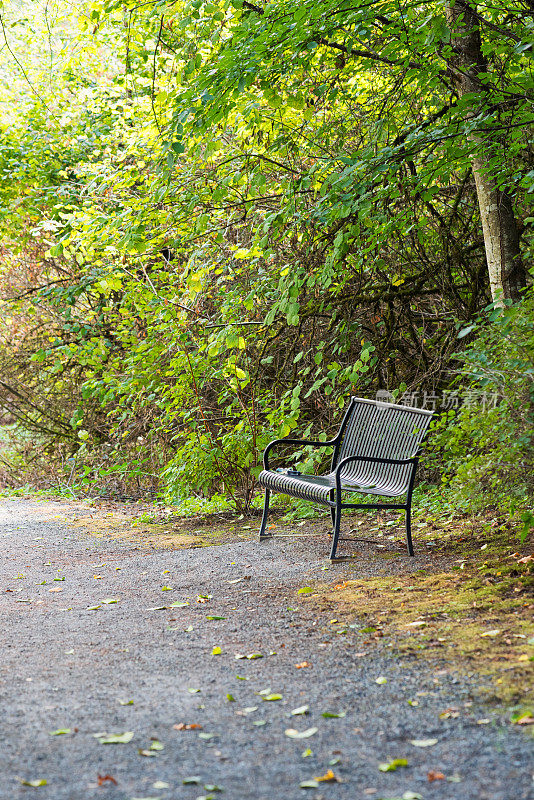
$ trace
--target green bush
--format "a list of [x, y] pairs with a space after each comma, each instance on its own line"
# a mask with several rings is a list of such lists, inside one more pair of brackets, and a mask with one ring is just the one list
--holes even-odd
[[534, 296], [531, 290], [520, 303], [499, 308], [492, 304], [469, 326], [460, 330], [459, 337], [472, 336], [473, 340], [462, 353], [457, 354], [461, 367], [459, 379], [462, 404], [458, 411], [449, 411], [436, 425], [429, 449], [430, 461], [441, 462], [442, 480], [449, 498], [465, 511], [476, 511], [491, 505], [512, 516], [526, 509], [532, 502], [534, 487]]

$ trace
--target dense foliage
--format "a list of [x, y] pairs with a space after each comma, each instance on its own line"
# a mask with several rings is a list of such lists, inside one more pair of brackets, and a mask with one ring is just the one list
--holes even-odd
[[[173, 497], [222, 493], [243, 511], [252, 503], [260, 451], [268, 439], [294, 430], [331, 432], [351, 391], [371, 398], [380, 389], [406, 393], [407, 400], [438, 404], [464, 362], [463, 375], [499, 394], [496, 408], [481, 414], [478, 405], [465, 406], [454, 429], [440, 434], [448, 472], [466, 494], [478, 474], [498, 476], [491, 453], [510, 437], [526, 448], [533, 397], [530, 379], [532, 358], [524, 355], [533, 317], [530, 299], [481, 327], [477, 342], [459, 358], [458, 321], [470, 321], [492, 300], [501, 302], [488, 278], [486, 213], [473, 179], [478, 161], [508, 214], [509, 241], [518, 239], [513, 264], [520, 285], [527, 285], [533, 245], [529, 201], [534, 185], [531, 58], [534, 18], [529, 2], [464, 3], [466, 14], [450, 14], [463, 3], [423, 2], [273, 2], [263, 5], [235, 0], [149, 3], [97, 2], [84, 4], [74, 23], [57, 3], [4, 4], [4, 91], [0, 141], [3, 314], [1, 340], [1, 395], [7, 418], [34, 435], [5, 469], [20, 480], [32, 458], [44, 461], [60, 484], [117, 486], [143, 492], [159, 489]], [[477, 92], [461, 89], [466, 57], [461, 45], [467, 11], [474, 12], [481, 50], [472, 69]], [[11, 88], [25, 85], [24, 102], [15, 113], [9, 102]], [[307, 470], [317, 467], [310, 452], [295, 456]], [[47, 50], [29, 43], [37, 29]], [[520, 471], [509, 468], [510, 480], [523, 486]], [[470, 456], [457, 473], [459, 451]]]

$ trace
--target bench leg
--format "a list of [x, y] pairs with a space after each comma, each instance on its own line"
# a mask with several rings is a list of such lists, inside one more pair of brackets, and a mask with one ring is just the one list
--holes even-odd
[[270, 495], [270, 489], [266, 488], [264, 498], [264, 506], [262, 520], [260, 529], [259, 534], [259, 541], [269, 538], [273, 535], [265, 533], [267, 521], [269, 507]]
[[335, 510], [332, 506], [331, 509], [331, 514], [333, 522], [333, 536], [330, 556], [331, 562], [337, 561], [336, 557], [336, 553], [340, 530], [341, 514], [341, 506], [340, 499], [337, 498]]
[[408, 553], [410, 556], [414, 556], [414, 552], [412, 539], [411, 532], [411, 505], [408, 505], [406, 512], [406, 538]]

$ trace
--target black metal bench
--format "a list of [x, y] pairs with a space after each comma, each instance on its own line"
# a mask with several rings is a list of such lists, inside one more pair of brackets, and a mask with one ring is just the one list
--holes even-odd
[[[433, 412], [421, 409], [352, 397], [336, 438], [326, 442], [288, 438], [275, 440], [268, 445], [263, 454], [264, 469], [259, 476], [259, 483], [265, 487], [265, 497], [263, 515], [260, 531], [260, 541], [272, 537], [266, 531], [270, 494], [275, 491], [330, 507], [333, 529], [332, 543], [330, 557], [332, 561], [342, 560], [336, 554], [339, 539], [341, 510], [345, 508], [402, 509], [406, 511], [406, 539], [409, 556], [414, 555], [411, 533], [411, 501], [421, 444], [429, 426]], [[269, 456], [272, 449], [279, 445], [312, 445], [318, 447], [334, 447], [330, 472], [325, 476], [305, 475], [292, 470], [273, 471], [269, 469]], [[381, 502], [355, 503], [345, 501], [344, 495], [354, 493], [392, 498], [406, 495], [404, 503]]]

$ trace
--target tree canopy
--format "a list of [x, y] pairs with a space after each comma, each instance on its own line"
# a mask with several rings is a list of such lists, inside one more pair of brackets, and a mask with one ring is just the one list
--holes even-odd
[[[0, 174], [4, 316], [2, 323], [2, 401], [11, 416], [38, 435], [63, 472], [81, 481], [122, 479], [143, 489], [160, 486], [171, 495], [223, 493], [245, 510], [253, 499], [260, 449], [274, 435], [314, 427], [326, 436], [352, 391], [369, 396], [384, 389], [436, 403], [437, 394], [450, 389], [459, 370], [457, 330], [487, 307], [523, 307], [531, 285], [534, 160], [532, 145], [534, 8], [530, 0], [510, 2], [360, 0], [251, 3], [240, 0], [80, 3], [77, 19], [62, 0], [26, 3], [4, 1], [2, 15]], [[295, 454], [306, 469], [316, 468], [315, 455], [305, 451]], [[528, 380], [514, 402], [531, 397]]]

